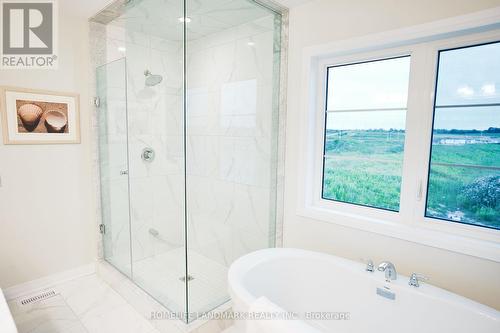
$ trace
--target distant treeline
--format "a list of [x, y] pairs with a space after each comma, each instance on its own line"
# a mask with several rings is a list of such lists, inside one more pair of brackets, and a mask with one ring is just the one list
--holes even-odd
[[[500, 133], [500, 128], [495, 127], [491, 127], [486, 130], [478, 130], [472, 129], [474, 130], [451, 129], [450, 130], [444, 129], [438, 129], [434, 130], [434, 133], [439, 134], [481, 134], [481, 133], [485, 134]], [[403, 133], [406, 131], [403, 129], [362, 129], [364, 130], [358, 129], [351, 129], [343, 130], [327, 129], [327, 132], [339, 132], [348, 131], [371, 132], [388, 132], [399, 133]]]
[[452, 130], [438, 129], [434, 130], [435, 133], [442, 134], [473, 134], [490, 133], [488, 134], [495, 133], [500, 133], [500, 128], [495, 127], [491, 127], [486, 130], [471, 130], [451, 129]]
[[340, 130], [334, 129], [327, 129], [327, 132], [347, 132], [351, 131], [368, 132], [388, 132], [399, 133], [403, 133], [406, 131], [403, 129], [394, 129], [390, 128], [392, 129], [349, 129]]

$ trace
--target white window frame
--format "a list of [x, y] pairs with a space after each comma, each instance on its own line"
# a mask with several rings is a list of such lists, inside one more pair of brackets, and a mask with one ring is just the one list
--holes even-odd
[[[453, 48], [500, 41], [500, 7], [494, 9], [405, 29], [378, 34], [306, 49], [303, 55], [301, 110], [303, 110], [300, 153], [298, 162], [300, 179], [298, 190], [298, 215], [410, 241], [500, 262], [500, 231], [481, 227], [425, 217], [425, 208], [434, 105], [434, 91], [436, 80], [438, 51]], [[399, 212], [322, 199], [323, 173], [323, 151], [325, 128], [326, 79], [328, 67], [344, 64], [353, 64], [365, 61], [386, 59], [410, 54], [410, 77], [406, 118], [406, 129]]]

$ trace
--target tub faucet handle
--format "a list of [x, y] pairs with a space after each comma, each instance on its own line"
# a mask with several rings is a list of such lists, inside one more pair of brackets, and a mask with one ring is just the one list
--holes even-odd
[[422, 281], [428, 281], [429, 279], [428, 277], [418, 273], [412, 273], [409, 280], [408, 284], [411, 286], [415, 287], [419, 287], [420, 286], [419, 282]]
[[370, 272], [372, 272], [373, 273], [375, 269], [374, 268], [374, 264], [372, 260], [370, 259], [362, 259], [363, 262], [367, 264], [366, 265], [365, 271]]

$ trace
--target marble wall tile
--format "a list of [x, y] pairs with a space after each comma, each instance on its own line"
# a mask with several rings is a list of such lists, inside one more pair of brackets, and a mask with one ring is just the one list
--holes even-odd
[[109, 63], [120, 59], [124, 57], [125, 56], [126, 48], [126, 44], [124, 41], [112, 38], [107, 38], [106, 41], [106, 63]]
[[[279, 247], [283, 247], [284, 191], [285, 166], [286, 128], [287, 100], [288, 70], [288, 51], [289, 39], [288, 35], [289, 19], [289, 13], [287, 9], [280, 8], [281, 17], [274, 19], [275, 26], [281, 30], [274, 32], [274, 36], [275, 48], [280, 48], [279, 51], [275, 49], [275, 59], [274, 58], [275, 68], [280, 68], [279, 75], [273, 83], [279, 84], [279, 90], [278, 99], [274, 104], [280, 111], [273, 116], [277, 118], [275, 130], [278, 132], [277, 143], [277, 153], [275, 182], [277, 187], [275, 200], [273, 203], [276, 208], [276, 222], [274, 227], [275, 241], [275, 246]], [[279, 44], [277, 41], [278, 37], [280, 40]]]
[[125, 29], [125, 40], [127, 43], [148, 47], [150, 46], [150, 36], [152, 35], [142, 32], [133, 29], [127, 25], [126, 25], [121, 29]]
[[184, 177], [180, 174], [172, 174], [174, 175], [158, 176], [154, 177], [153, 192], [154, 190], [153, 207], [153, 227], [159, 234], [153, 238], [154, 254], [160, 254], [175, 248], [183, 247], [184, 243]]
[[170, 40], [165, 38], [161, 38], [156, 36], [151, 35], [150, 38], [151, 47], [163, 53], [164, 54], [178, 54], [178, 55], [182, 54], [183, 50], [183, 45], [181, 41], [177, 40]]
[[[182, 210], [177, 201], [170, 200], [173, 183], [168, 181], [167, 175], [174, 176], [183, 172], [182, 107], [182, 66], [178, 66], [182, 59], [182, 43], [166, 40], [117, 27], [108, 27], [108, 48], [115, 48], [109, 52], [116, 52], [117, 47], [124, 46], [127, 59], [127, 96], [126, 100], [127, 116], [127, 154], [130, 188], [130, 222], [132, 234], [132, 253], [134, 262], [155, 254], [157, 250], [164, 251], [179, 243], [179, 239], [168, 239], [180, 233], [170, 231], [181, 228], [182, 222], [179, 216]], [[146, 87], [144, 73], [146, 69], [163, 76], [163, 80], [158, 86]], [[141, 160], [142, 150], [147, 147], [154, 148], [156, 155], [152, 164]], [[160, 233], [156, 238], [151, 232], [152, 228]], [[158, 183], [165, 185], [165, 188], [159, 188]], [[174, 185], [180, 189], [180, 183]], [[167, 204], [162, 203], [163, 198]]]
[[134, 219], [131, 225], [131, 230], [132, 254], [133, 270], [137, 261], [142, 260], [151, 256], [154, 255], [154, 243], [155, 239], [152, 235], [150, 231], [153, 226], [153, 220], [142, 220]]
[[[169, 93], [165, 93], [153, 109], [151, 115], [152, 118], [151, 125], [152, 134], [159, 136], [183, 136], [183, 106], [182, 108], [183, 99], [179, 91], [175, 94]], [[178, 145], [174, 146], [178, 149]]]
[[[151, 162], [145, 161], [141, 161], [147, 169], [149, 176], [172, 175], [181, 173], [183, 169], [182, 146], [182, 139], [180, 136], [170, 135], [158, 136], [160, 135], [153, 135], [147, 146], [153, 149], [155, 153], [154, 160]], [[141, 158], [140, 155], [134, 158]], [[144, 147], [146, 146], [142, 145], [140, 146]]]
[[256, 79], [258, 85], [264, 85], [272, 82], [273, 68], [272, 54], [273, 52], [273, 34], [270, 32], [260, 34], [250, 37], [237, 40], [236, 43], [234, 58], [234, 70], [231, 78], [234, 80], [243, 80]]
[[216, 177], [219, 169], [219, 143], [220, 137], [216, 136], [196, 136], [192, 135], [187, 137], [187, 171], [189, 175], [205, 176], [210, 177], [208, 176]]
[[252, 79], [257, 79], [259, 84], [269, 83], [272, 78], [272, 72], [273, 59], [269, 56], [273, 51], [273, 35], [272, 30], [266, 32], [234, 40], [230, 40], [215, 46], [205, 46], [199, 41], [196, 49], [188, 53], [187, 63], [189, 88], [204, 86], [216, 85], [225, 82]]
[[237, 258], [247, 253], [273, 244], [275, 216], [274, 198], [276, 187], [275, 177], [276, 157], [275, 138], [278, 118], [274, 116], [273, 78], [274, 55], [273, 51], [274, 22], [272, 16], [190, 42], [188, 46], [187, 141], [187, 159], [188, 231], [190, 248], [225, 265], [229, 265]]
[[229, 181], [240, 184], [269, 187], [272, 186], [270, 179], [272, 157], [270, 153], [271, 145], [269, 139], [256, 137], [224, 137], [220, 139], [219, 162], [219, 178], [223, 180]]
[[[189, 218], [188, 225], [189, 247], [198, 252], [218, 262], [228, 266], [236, 259], [245, 254], [268, 246], [275, 230], [271, 226], [275, 218], [270, 198], [274, 194], [273, 190], [259, 187], [247, 186], [235, 183], [190, 175], [188, 179], [188, 192]], [[249, 235], [249, 240], [244, 239]]]
[[215, 34], [210, 34], [198, 39], [189, 39], [187, 49], [188, 53], [194, 53], [201, 50], [221, 45], [238, 39], [250, 37], [261, 33], [273, 31], [272, 25], [273, 20], [272, 16], [268, 16], [245, 23], [238, 26], [236, 28], [223, 30]]
[[106, 27], [106, 35], [107, 39], [115, 39], [121, 41], [125, 41], [126, 39], [126, 30], [124, 27], [113, 24], [108, 24], [104, 27]]
[[188, 89], [187, 104], [187, 115], [188, 135], [193, 136], [204, 136], [269, 137], [273, 136], [273, 108], [273, 89], [271, 84], [265, 85], [254, 85], [255, 79], [223, 83], [216, 89], [212, 91], [208, 88], [198, 88]]

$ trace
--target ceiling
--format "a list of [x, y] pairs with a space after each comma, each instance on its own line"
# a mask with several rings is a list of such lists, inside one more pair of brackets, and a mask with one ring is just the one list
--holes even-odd
[[[174, 41], [179, 41], [183, 39], [183, 26], [178, 19], [183, 16], [183, 0], [59, 0], [61, 12], [88, 19], [101, 12], [98, 22], [125, 27], [129, 31], [138, 32]], [[188, 7], [187, 16], [192, 20], [187, 26], [187, 39], [193, 40], [265, 17], [270, 17], [272, 13], [260, 6], [253, 4], [247, 0], [186, 0]], [[288, 8], [298, 6], [312, 0], [273, 0]], [[272, 23], [260, 27], [265, 30], [272, 29]], [[108, 7], [106, 11], [101, 11], [114, 2], [115, 6]], [[127, 3], [124, 11], [122, 3]], [[113, 18], [112, 22], [109, 17]]]
[[61, 13], [69, 13], [73, 16], [88, 18], [91, 17], [111, 3], [115, 0], [61, 0], [58, 2], [60, 9]]
[[276, 2], [288, 8], [292, 8], [303, 4], [309, 2], [313, 1], [311, 0], [273, 0]]
[[[60, 0], [59, 3], [60, 7], [64, 12], [68, 12], [75, 16], [89, 18], [97, 13], [108, 5], [115, 1], [113, 0]], [[313, 0], [273, 0], [276, 2], [288, 8], [292, 8]]]
[[[191, 1], [186, 15], [190, 20], [187, 26], [187, 40], [195, 40], [221, 31], [266, 17], [272, 18], [273, 13], [246, 0], [208, 0], [203, 1]], [[156, 36], [167, 40], [178, 41], [183, 40], [184, 25], [178, 20], [184, 16], [183, 2], [176, 0], [143, 0], [127, 8], [126, 12], [111, 22], [112, 24], [125, 27], [127, 31], [139, 32], [148, 35]], [[273, 20], [267, 20], [260, 29], [268, 31], [273, 29]]]

